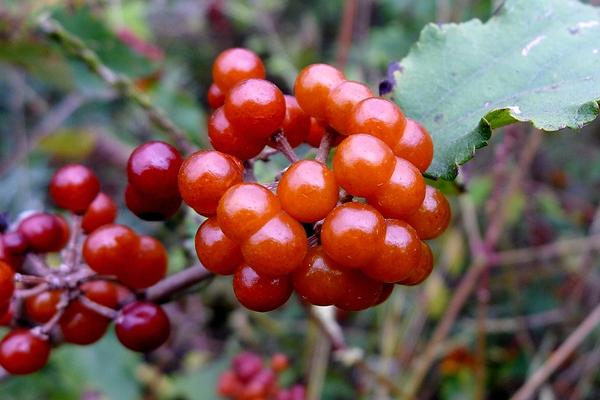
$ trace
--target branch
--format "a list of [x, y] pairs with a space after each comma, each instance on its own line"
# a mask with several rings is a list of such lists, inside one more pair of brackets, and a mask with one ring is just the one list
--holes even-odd
[[151, 103], [150, 99], [136, 88], [133, 82], [127, 77], [112, 70], [102, 62], [96, 53], [91, 49], [78, 37], [69, 32], [57, 21], [52, 19], [47, 13], [38, 19], [38, 27], [47, 37], [58, 43], [61, 47], [72, 55], [80, 60], [93, 72], [123, 96], [131, 100], [143, 109], [152, 123], [162, 130], [167, 137], [171, 140], [182, 150], [187, 153], [191, 153], [194, 149], [188, 140], [184, 132], [179, 129], [165, 114], [161, 109]]
[[292, 163], [298, 162], [299, 160], [293, 149], [290, 145], [287, 139], [280, 130], [272, 136], [275, 143], [277, 150], [279, 151]]
[[600, 323], [600, 303], [593, 310], [586, 318], [552, 354], [546, 361], [525, 383], [512, 397], [511, 400], [526, 400], [531, 398], [539, 387], [549, 378], [551, 374], [559, 368], [563, 363], [573, 352]]
[[318, 148], [315, 160], [325, 164], [329, 156], [330, 150], [336, 135], [337, 134], [329, 129], [326, 130]]
[[111, 320], [113, 320], [117, 317], [118, 313], [116, 310], [93, 301], [84, 295], [81, 295], [78, 299], [83, 306], [93, 311], [98, 314], [103, 316]]
[[181, 271], [170, 276], [153, 286], [147, 289], [145, 293], [145, 299], [154, 302], [165, 302], [177, 292], [186, 289], [212, 277], [214, 275], [207, 270], [200, 264], [195, 264], [195, 265]]

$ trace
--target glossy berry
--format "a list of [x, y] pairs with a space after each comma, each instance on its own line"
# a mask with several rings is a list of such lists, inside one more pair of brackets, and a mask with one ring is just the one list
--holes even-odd
[[398, 106], [394, 103], [388, 100], [377, 97], [371, 97], [360, 102], [354, 108], [347, 123], [347, 134], [366, 133], [379, 138], [392, 148], [399, 140], [404, 131], [406, 123], [406, 118]]
[[304, 142], [310, 132], [311, 126], [310, 116], [303, 111], [300, 107], [295, 97], [288, 95], [284, 95], [286, 108], [285, 115], [281, 128], [283, 133], [291, 147], [294, 148], [298, 146]]
[[423, 202], [416, 211], [405, 218], [406, 222], [413, 226], [422, 240], [426, 240], [435, 238], [442, 234], [448, 226], [451, 218], [451, 210], [447, 198], [437, 189], [427, 185]]
[[0, 261], [2, 261], [9, 265], [12, 269], [16, 270], [20, 269], [25, 259], [25, 255], [17, 255], [10, 252], [4, 247], [4, 242], [2, 239], [4, 235], [0, 235]]
[[202, 223], [197, 232], [195, 238], [195, 247], [197, 255], [202, 264], [210, 271], [219, 275], [232, 275], [243, 261], [241, 251], [238, 244], [231, 240], [224, 234], [219, 225], [216, 217], [211, 217]]
[[15, 375], [21, 375], [33, 373], [43, 368], [47, 363], [50, 353], [51, 348], [48, 339], [43, 338], [32, 333], [31, 331], [23, 329], [16, 329], [7, 334], [0, 342], [0, 365], [9, 373]]
[[35, 213], [22, 220], [18, 227], [18, 231], [25, 239], [31, 252], [43, 253], [59, 251], [65, 246], [68, 239], [68, 228], [60, 218], [51, 214], [45, 213]]
[[393, 172], [389, 180], [377, 189], [377, 191], [367, 198], [368, 202], [383, 214], [387, 218], [403, 219], [417, 210], [423, 201], [425, 194], [425, 182], [419, 170], [409, 162], [400, 158], [396, 158]]
[[384, 283], [382, 286], [382, 290], [380, 295], [379, 297], [372, 306], [376, 306], [386, 301], [391, 295], [395, 286], [394, 284], [388, 283]]
[[58, 290], [49, 290], [33, 296], [27, 297], [24, 302], [25, 312], [29, 319], [38, 323], [44, 323], [51, 319], [55, 314], [57, 310], [57, 307], [61, 299], [61, 295], [62, 291]]
[[10, 300], [13, 294], [15, 288], [14, 281], [14, 272], [10, 266], [10, 265], [3, 261], [0, 261], [0, 305], [4, 304]]
[[343, 81], [332, 89], [329, 94], [326, 101], [326, 119], [330, 126], [338, 132], [345, 135], [348, 130], [347, 125], [353, 109], [360, 101], [373, 96], [373, 94], [367, 86], [359, 82], [351, 81]]
[[246, 135], [244, 129], [236, 130], [231, 124], [225, 115], [223, 107], [219, 107], [212, 114], [208, 122], [208, 135], [214, 149], [233, 156], [241, 160], [246, 160], [254, 157], [260, 153], [266, 144], [267, 140], [257, 140]]
[[348, 274], [349, 270], [340, 266], [325, 253], [321, 247], [315, 247], [309, 249], [307, 254], [301, 266], [293, 272], [293, 285], [295, 290], [303, 299], [311, 304], [321, 306], [333, 305], [340, 301], [345, 292], [345, 280]]
[[381, 140], [373, 136], [365, 134], [358, 134], [345, 138], [338, 147], [333, 160], [333, 168], [337, 183], [349, 193], [356, 196], [364, 197], [372, 195], [376, 191], [386, 182], [388, 181], [394, 169], [395, 158], [393, 153], [389, 147]]
[[100, 186], [98, 179], [94, 173], [88, 168], [82, 165], [76, 164], [71, 164], [63, 167], [56, 171], [50, 182], [50, 194], [54, 202], [60, 207], [71, 211], [77, 214], [83, 214], [99, 192]]
[[421, 250], [421, 255], [419, 263], [412, 270], [409, 277], [397, 283], [402, 285], [413, 286], [422, 283], [431, 273], [433, 269], [433, 255], [429, 246], [425, 242], [421, 242], [422, 249]]
[[231, 363], [232, 369], [235, 374], [243, 383], [247, 383], [259, 373], [263, 368], [263, 361], [260, 356], [252, 352], [246, 351], [240, 353], [233, 358]]
[[321, 240], [325, 252], [334, 260], [344, 267], [353, 268], [360, 268], [372, 261], [379, 252], [385, 235], [385, 222], [382, 216], [371, 206], [360, 203], [346, 203], [337, 207], [326, 217], [322, 227]]
[[217, 212], [217, 218], [220, 226], [225, 235], [236, 242], [241, 243], [258, 230], [281, 210], [280, 202], [274, 194], [264, 187], [258, 184], [252, 183], [242, 183], [232, 187], [224, 194], [219, 202]]
[[326, 128], [325, 124], [320, 122], [316, 118], [312, 117], [310, 119], [311, 122], [309, 132], [305, 140], [309, 145], [313, 147], [318, 148], [322, 139], [325, 134]]
[[167, 252], [161, 242], [154, 238], [149, 236], [140, 236], [137, 250], [134, 254], [130, 255], [130, 260], [127, 266], [117, 271], [117, 276], [120, 282], [133, 289], [141, 289], [149, 287], [159, 282], [166, 275], [168, 264], [168, 259]]
[[339, 191], [334, 174], [323, 164], [317, 161], [309, 160], [302, 160], [291, 165], [284, 173], [277, 187], [277, 194], [281, 203], [281, 207], [289, 214], [300, 222], [315, 222], [325, 218], [328, 213], [335, 207], [339, 198]]
[[118, 304], [118, 289], [116, 284], [103, 280], [97, 280], [95, 281], [89, 281], [82, 284], [80, 288], [82, 292], [86, 297], [95, 302], [109, 308], [116, 308]]
[[304, 258], [308, 246], [306, 234], [301, 224], [286, 213], [282, 211], [270, 219], [260, 228], [243, 242], [240, 247], [245, 262], [253, 268], [258, 274], [268, 276], [280, 276], [288, 274], [298, 267]]
[[215, 215], [219, 201], [225, 192], [231, 187], [243, 181], [242, 169], [241, 164], [231, 156], [217, 151], [200, 151], [193, 154], [184, 161], [179, 172], [179, 190], [184, 201], [198, 213], [207, 216]]
[[25, 254], [27, 250], [28, 246], [27, 242], [24, 236], [20, 232], [16, 231], [10, 232], [5, 232], [1, 239], [3, 243], [4, 249], [9, 253], [16, 256]]
[[148, 221], [160, 221], [168, 219], [177, 213], [181, 205], [181, 197], [177, 194], [169, 198], [155, 198], [152, 196], [145, 195], [139, 192], [132, 185], [127, 185], [125, 193], [125, 203], [129, 210], [140, 219]]
[[96, 197], [90, 205], [83, 216], [81, 225], [84, 231], [89, 234], [101, 226], [109, 224], [115, 221], [117, 214], [117, 205], [109, 196], [101, 192]]
[[380, 297], [383, 290], [383, 284], [364, 275], [359, 271], [349, 271], [349, 272], [344, 281], [344, 293], [341, 298], [337, 301], [335, 305], [340, 308], [347, 311], [358, 311], [366, 309], [376, 304]]
[[410, 162], [423, 173], [427, 170], [433, 158], [434, 147], [431, 137], [424, 127], [415, 121], [407, 118], [406, 126], [403, 133], [398, 141], [392, 148], [396, 156], [403, 158]]
[[118, 339], [124, 346], [134, 351], [141, 352], [148, 352], [156, 349], [166, 342], [170, 334], [170, 322], [168, 317], [161, 307], [149, 302], [138, 301], [129, 304], [122, 309], [120, 314], [115, 323], [115, 331]]
[[224, 111], [227, 118], [235, 129], [239, 130], [243, 130], [244, 134], [248, 135], [256, 141], [262, 141], [267, 139], [275, 133], [282, 125], [286, 112], [286, 106], [283, 94], [274, 84], [268, 81], [260, 79], [248, 79], [237, 84], [229, 91], [226, 97], [224, 105]]
[[134, 231], [124, 225], [114, 224], [110, 224], [101, 227], [88, 236], [83, 245], [83, 257], [91, 269], [101, 274], [116, 274], [120, 271], [128, 267], [132, 256], [139, 249], [139, 238]]
[[370, 263], [362, 267], [362, 271], [367, 275], [376, 280], [389, 283], [394, 283], [407, 278], [419, 262], [421, 255], [421, 242], [415, 230], [408, 223], [398, 220], [388, 219], [385, 221], [386, 227], [384, 240], [375, 259]]
[[214, 83], [226, 93], [231, 88], [240, 81], [252, 78], [264, 79], [266, 74], [264, 65], [258, 56], [253, 52], [247, 49], [241, 48], [233, 48], [223, 51], [215, 60], [212, 67], [212, 75]]
[[179, 169], [182, 163], [182, 159], [179, 153], [174, 147], [167, 143], [160, 141], [150, 141], [139, 146], [132, 152], [129, 158], [127, 166], [127, 173], [128, 181], [140, 194], [151, 195], [155, 198], [171, 198], [177, 195], [178, 188], [177, 179]]
[[224, 104], [225, 95], [221, 89], [214, 83], [212, 83], [209, 88], [207, 92], [207, 100], [208, 104], [211, 109], [216, 109], [220, 107]]
[[332, 66], [324, 64], [311, 64], [300, 71], [296, 79], [294, 86], [294, 94], [301, 108], [311, 116], [321, 120], [326, 120], [326, 110], [327, 98], [332, 90], [345, 79], [344, 74], [340, 71]]
[[65, 341], [69, 343], [81, 345], [88, 345], [96, 342], [104, 336], [109, 326], [110, 321], [106, 317], [102, 316], [86, 307], [80, 301], [76, 300], [69, 304], [59, 322], [60, 328]]
[[16, 303], [8, 301], [10, 302], [5, 302], [4, 305], [0, 305], [0, 326], [9, 327], [11, 324], [13, 320], [15, 313], [15, 304]]
[[245, 307], [254, 311], [264, 312], [273, 310], [285, 304], [291, 295], [292, 291], [292, 284], [289, 276], [273, 277], [260, 276], [250, 266], [242, 264], [234, 274], [233, 285], [234, 293], [239, 302]]

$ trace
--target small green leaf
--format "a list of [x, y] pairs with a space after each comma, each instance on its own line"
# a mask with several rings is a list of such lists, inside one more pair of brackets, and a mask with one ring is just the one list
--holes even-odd
[[477, 149], [486, 145], [493, 129], [518, 121], [529, 121], [542, 130], [553, 131], [568, 127], [579, 128], [597, 117], [600, 94], [600, 9], [571, 0], [508, 0], [498, 14], [485, 23], [475, 20], [460, 24], [435, 25], [431, 24], [425, 27], [418, 42], [400, 63], [400, 71], [396, 73], [395, 99], [408, 116], [421, 122], [430, 132], [434, 140], [435, 156], [427, 175], [433, 178], [454, 179], [457, 173], [457, 166], [469, 160]]

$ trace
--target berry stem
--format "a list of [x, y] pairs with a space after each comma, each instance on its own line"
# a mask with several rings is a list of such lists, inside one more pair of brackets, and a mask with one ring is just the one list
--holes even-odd
[[59, 302], [56, 307], [56, 311], [52, 318], [43, 325], [37, 328], [42, 335], [48, 335], [52, 330], [56, 326], [60, 320], [70, 302], [69, 293], [65, 291], [61, 293], [61, 297]]
[[118, 315], [118, 311], [95, 302], [91, 300], [84, 295], [81, 295], [78, 299], [84, 307], [85, 307], [109, 319], [114, 320]]
[[326, 164], [328, 159], [331, 147], [336, 134], [333, 130], [327, 129], [320, 142], [316, 157], [316, 161]]
[[254, 161], [252, 160], [245, 160], [243, 166], [244, 164], [244, 181], [247, 182], [255, 182], [257, 181], [256, 177], [254, 173]]
[[292, 163], [298, 162], [299, 160], [297, 156], [286, 138], [281, 131], [280, 131], [273, 135], [273, 139], [275, 142], [277, 150], [279, 151]]
[[190, 267], [168, 277], [145, 291], [145, 299], [149, 301], [162, 303], [166, 302], [177, 292], [188, 288], [207, 279], [211, 278], [214, 275], [208, 271], [204, 266], [199, 263]]
[[49, 289], [50, 285], [47, 283], [41, 283], [39, 285], [29, 289], [17, 289], [14, 294], [14, 298], [19, 299], [24, 299], [33, 296], [37, 295], [44, 292]]
[[62, 255], [63, 261], [67, 271], [71, 271], [76, 270], [80, 262], [81, 252], [79, 249], [80, 239], [82, 232], [81, 223], [82, 217], [78, 215], [72, 214], [71, 219], [71, 235], [67, 246]]

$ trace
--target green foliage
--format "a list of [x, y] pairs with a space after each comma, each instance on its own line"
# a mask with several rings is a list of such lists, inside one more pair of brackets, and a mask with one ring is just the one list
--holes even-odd
[[461, 24], [429, 25], [423, 30], [419, 41], [400, 63], [400, 71], [396, 75], [395, 99], [408, 116], [422, 122], [431, 133], [435, 143], [435, 158], [428, 172], [431, 177], [452, 180], [457, 176], [457, 166], [472, 158], [475, 150], [486, 145], [493, 129], [518, 121], [529, 121], [539, 128], [550, 132], [567, 127], [580, 128], [598, 115], [597, 101], [600, 97], [600, 72], [597, 61], [600, 56], [600, 10], [571, 0], [508, 0], [498, 14], [484, 24], [477, 19]]

